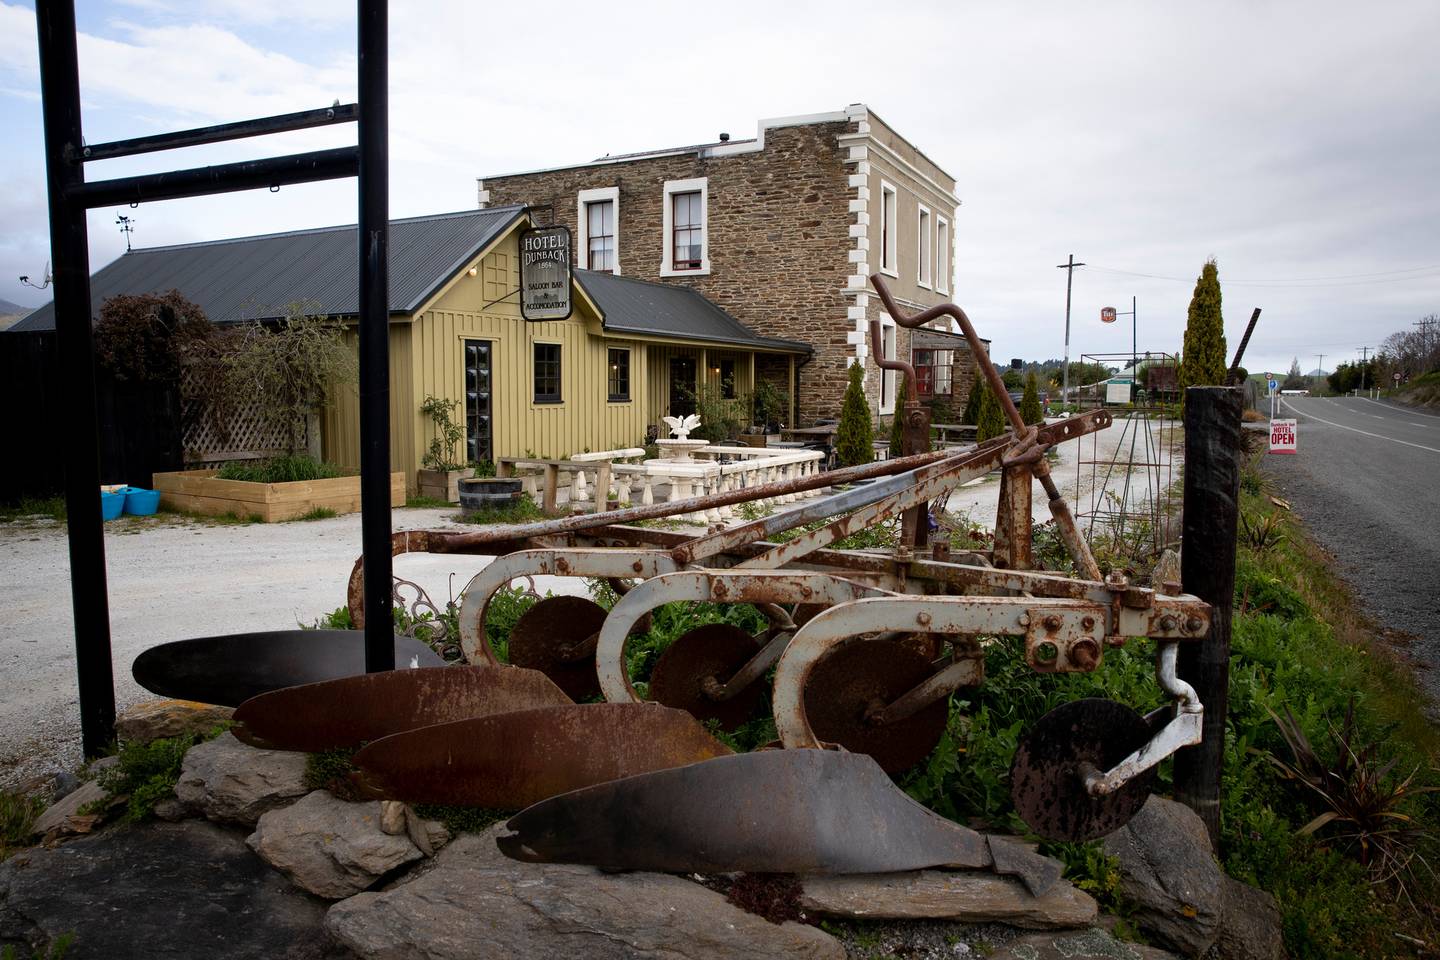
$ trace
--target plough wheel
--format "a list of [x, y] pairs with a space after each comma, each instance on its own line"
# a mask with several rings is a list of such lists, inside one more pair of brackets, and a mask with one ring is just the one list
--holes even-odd
[[604, 609], [592, 601], [582, 597], [558, 596], [544, 599], [535, 604], [518, 619], [512, 630], [509, 641], [509, 659], [511, 664], [541, 671], [578, 704], [600, 694], [592, 637], [598, 633], [607, 615]]
[[913, 647], [888, 640], [855, 640], [837, 648], [814, 666], [804, 688], [804, 706], [807, 719], [818, 740], [839, 744], [852, 752], [870, 754], [888, 774], [900, 772], [923, 760], [934, 748], [943, 733], [948, 717], [948, 698], [939, 699], [906, 718], [883, 725], [873, 720], [873, 713], [898, 699], [933, 673], [930, 661]]
[[1156, 773], [1153, 767], [1108, 796], [1094, 797], [1085, 789], [1083, 778], [1086, 769], [1108, 770], [1146, 742], [1151, 732], [1142, 716], [1127, 706], [1108, 699], [1092, 698], [1065, 703], [1043, 716], [1021, 740], [1014, 757], [1010, 773], [1012, 798], [1018, 813], [1036, 833], [1050, 840], [1081, 841], [1102, 837], [1125, 825], [1148, 799]]
[[725, 731], [735, 730], [754, 716], [765, 687], [763, 680], [757, 680], [728, 700], [717, 700], [706, 694], [705, 688], [707, 677], [722, 685], [760, 650], [760, 645], [748, 632], [734, 625], [718, 623], [694, 628], [675, 640], [663, 653], [653, 669], [649, 690], [649, 698], [669, 707], [685, 710], [703, 723], [714, 718]]

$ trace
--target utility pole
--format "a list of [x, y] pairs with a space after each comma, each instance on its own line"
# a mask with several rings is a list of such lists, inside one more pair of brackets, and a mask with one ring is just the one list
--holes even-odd
[[1325, 376], [1323, 372], [1323, 366], [1324, 354], [1319, 354], [1317, 357], [1317, 379], [1323, 378]]
[[1357, 348], [1362, 351], [1361, 374], [1361, 378], [1360, 390], [1363, 391], [1365, 390], [1366, 365], [1368, 360], [1368, 347]]
[[1067, 269], [1067, 284], [1063, 365], [1062, 384], [1062, 405], [1068, 401], [1068, 369], [1070, 332], [1071, 293], [1074, 269], [1086, 265], [1074, 262], [1074, 255], [1070, 253], [1067, 264], [1057, 265], [1056, 269]]

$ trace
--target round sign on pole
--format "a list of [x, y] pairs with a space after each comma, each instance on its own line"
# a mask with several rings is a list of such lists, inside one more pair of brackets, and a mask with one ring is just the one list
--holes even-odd
[[1105, 323], [1113, 323], [1116, 319], [1116, 310], [1112, 307], [1103, 307], [1101, 311], [1101, 320]]

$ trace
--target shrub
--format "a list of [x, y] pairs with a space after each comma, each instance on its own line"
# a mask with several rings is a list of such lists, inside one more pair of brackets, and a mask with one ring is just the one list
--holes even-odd
[[903, 434], [905, 402], [909, 395], [909, 374], [902, 374], [899, 392], [897, 396], [896, 408], [891, 420], [891, 425], [889, 437], [889, 455], [893, 457], [898, 456], [905, 452], [903, 448]]
[[868, 404], [863, 387], [864, 369], [862, 364], [856, 363], [850, 366], [848, 373], [849, 381], [843, 399], [840, 421], [837, 429], [836, 450], [838, 461], [841, 466], [849, 466], [870, 463], [874, 458], [873, 431]]
[[225, 722], [204, 733], [196, 733], [155, 740], [149, 743], [129, 742], [123, 744], [117, 755], [117, 763], [100, 774], [98, 782], [107, 795], [86, 812], [98, 812], [123, 799], [125, 803], [124, 821], [137, 822], [148, 818], [159, 801], [172, 798], [180, 775], [183, 758], [191, 747], [220, 735], [230, 726]]
[[420, 412], [430, 419], [434, 432], [427, 450], [422, 457], [422, 465], [431, 470], [444, 472], [462, 470], [465, 464], [457, 457], [458, 448], [465, 438], [465, 427], [463, 421], [457, 423], [452, 412], [461, 406], [461, 402], [428, 395], [420, 407]]
[[977, 442], [983, 442], [989, 439], [1000, 436], [1006, 432], [1006, 423], [999, 401], [988, 387], [982, 387], [983, 391], [981, 397], [979, 412], [977, 419]]
[[161, 383], [178, 383], [184, 359], [189, 352], [198, 350], [215, 332], [214, 326], [199, 307], [186, 299], [175, 289], [163, 295], [118, 295], [103, 301], [94, 331], [96, 359], [120, 380]]
[[1183, 402], [1184, 391], [1187, 387], [1197, 385], [1217, 385], [1226, 383], [1226, 345], [1222, 317], [1222, 298], [1216, 262], [1212, 259], [1205, 264], [1195, 286], [1188, 310], [1182, 358], [1178, 373], [1179, 388]]
[[983, 377], [977, 370], [968, 396], [961, 422], [968, 425], [977, 425], [984, 393], [987, 388]]
[[1023, 397], [1019, 411], [1022, 419], [1027, 425], [1043, 423], [1044, 418], [1041, 404], [1039, 398], [1036, 373], [1032, 370], [1026, 378]]
[[43, 797], [0, 790], [0, 861], [5, 860], [11, 851], [29, 844], [31, 828], [35, 820], [46, 807]]

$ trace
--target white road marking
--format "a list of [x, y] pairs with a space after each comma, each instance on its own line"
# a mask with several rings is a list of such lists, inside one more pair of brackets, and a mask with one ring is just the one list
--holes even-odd
[[1397, 443], [1440, 454], [1440, 448], [1430, 447], [1373, 433], [1330, 421], [1310, 413], [1304, 413], [1296, 409], [1283, 399], [1279, 402], [1293, 413], [1302, 416], [1306, 416], [1329, 425], [1375, 438]]
[[1419, 419], [1408, 421], [1402, 420], [1398, 422], [1416, 426], [1440, 426], [1440, 417], [1416, 413], [1374, 400], [1367, 397], [1357, 398], [1382, 407], [1393, 414], [1415, 417]]

